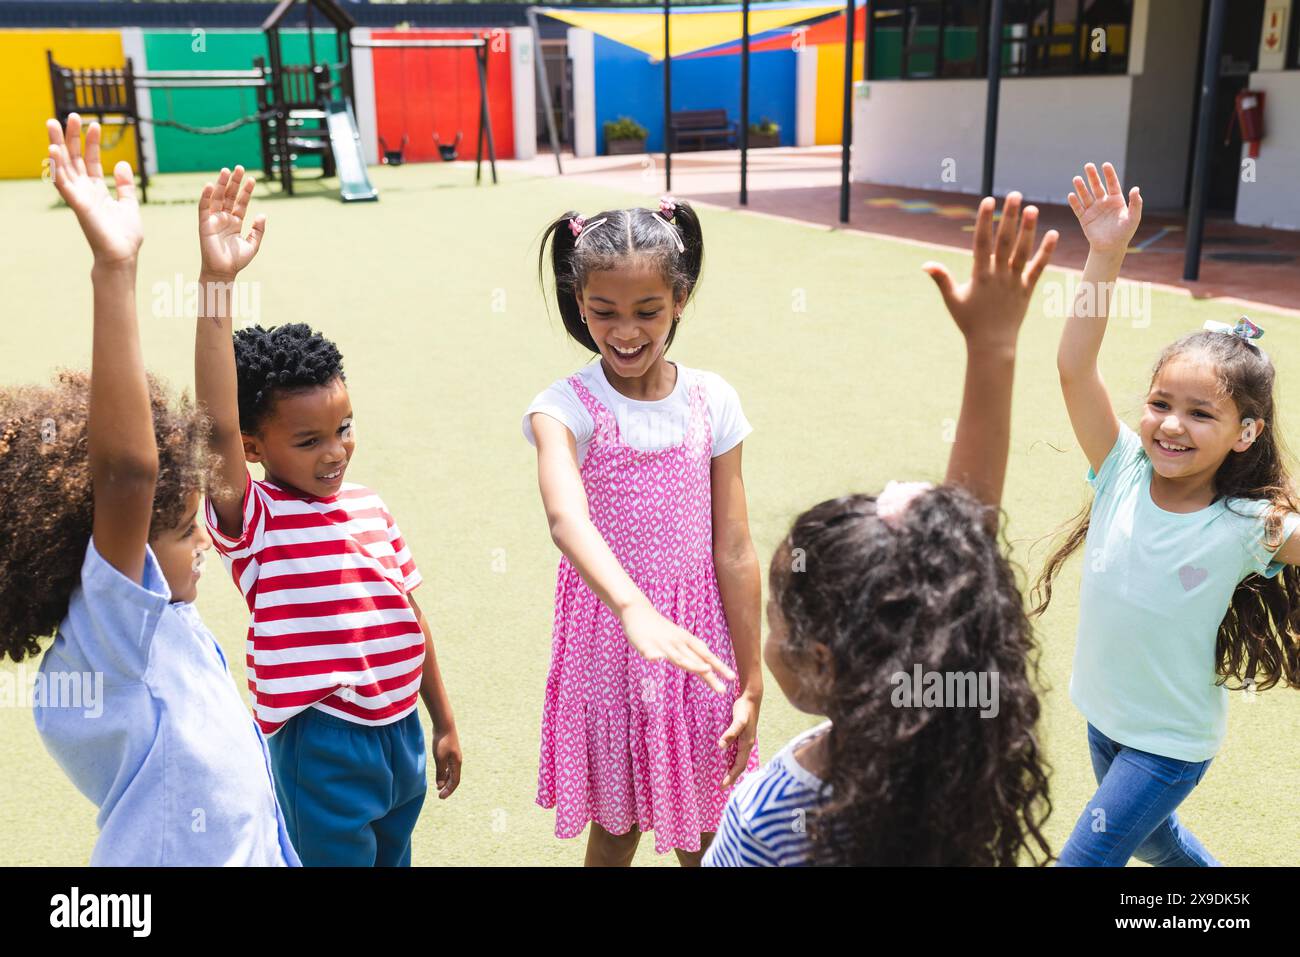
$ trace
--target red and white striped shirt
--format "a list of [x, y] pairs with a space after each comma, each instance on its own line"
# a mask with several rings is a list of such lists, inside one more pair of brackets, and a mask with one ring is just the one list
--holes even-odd
[[329, 498], [303, 497], [249, 476], [243, 504], [243, 533], [238, 539], [221, 534], [210, 498], [204, 514], [215, 545], [249, 606], [251, 617], [247, 640], [247, 674], [258, 726], [270, 737], [298, 712], [310, 707], [361, 725], [381, 726], [405, 718], [417, 705], [424, 658], [424, 636], [406, 596], [422, 579], [392, 517], [375, 491], [348, 482]]

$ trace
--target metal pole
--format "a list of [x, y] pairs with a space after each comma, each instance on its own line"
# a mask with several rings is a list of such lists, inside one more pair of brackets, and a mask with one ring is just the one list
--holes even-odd
[[991, 7], [987, 62], [988, 78], [981, 196], [992, 195], [997, 141], [997, 125], [1000, 87], [1002, 40], [1004, 16], [1004, 0], [992, 0]]
[[672, 187], [672, 151], [670, 121], [671, 105], [671, 66], [670, 43], [670, 8], [671, 0], [664, 0], [663, 6], [664, 14], [664, 106], [663, 127], [666, 183], [666, 192], [671, 193]]
[[563, 175], [560, 151], [548, 81], [545, 71], [542, 48], [535, 7], [529, 7], [526, 11], [532, 33], [534, 48], [533, 52], [538, 86], [541, 92], [549, 139], [553, 152], [558, 174]]
[[850, 217], [850, 159], [852, 140], [852, 103], [853, 81], [855, 15], [855, 0], [846, 0], [846, 26], [844, 59], [845, 67], [843, 97], [841, 174], [840, 223], [848, 224]]
[[314, 29], [312, 7], [310, 0], [308, 1], [305, 7], [309, 52], [309, 65], [315, 65], [316, 59], [314, 41]]
[[[479, 152], [481, 164], [482, 142], [484, 135], [486, 136], [490, 166], [493, 185], [497, 184], [496, 155], [490, 114], [487, 84], [488, 62], [488, 49], [486, 43], [475, 51], [478, 68], [481, 104], [480, 123], [480, 139]], [[478, 175], [476, 171], [476, 185], [478, 181]]]
[[739, 203], [746, 206], [748, 201], [747, 176], [747, 162], [749, 115], [750, 61], [750, 41], [749, 24], [750, 0], [743, 0], [742, 11], [742, 51], [741, 74], [740, 141], [740, 190]]
[[1207, 194], [1206, 188], [1210, 158], [1210, 147], [1219, 69], [1226, 0], [1211, 0], [1206, 32], [1200, 103], [1189, 208], [1183, 280], [1198, 281]]

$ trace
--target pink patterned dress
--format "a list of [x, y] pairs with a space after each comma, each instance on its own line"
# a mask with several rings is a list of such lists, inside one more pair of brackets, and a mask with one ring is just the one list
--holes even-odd
[[[573, 838], [593, 819], [611, 834], [654, 831], [656, 852], [700, 850], [700, 833], [716, 831], [728, 794], [718, 786], [736, 757], [736, 745], [722, 752], [716, 743], [730, 724], [738, 688], [733, 681], [720, 696], [701, 679], [664, 661], [647, 662], [630, 646], [617, 619], [591, 590], [565, 556], [559, 562], [551, 661], [544, 704], [537, 804], [556, 809], [556, 837]], [[642, 451], [625, 444], [615, 415], [597, 400], [576, 375], [568, 380], [596, 425], [581, 471], [592, 521], [632, 579], [661, 614], [705, 642], [714, 654], [734, 670], [735, 658], [713, 565], [711, 475], [712, 433], [707, 399], [701, 381], [690, 382], [690, 417], [683, 444], [658, 451]], [[747, 773], [759, 767], [756, 744], [747, 761]]]

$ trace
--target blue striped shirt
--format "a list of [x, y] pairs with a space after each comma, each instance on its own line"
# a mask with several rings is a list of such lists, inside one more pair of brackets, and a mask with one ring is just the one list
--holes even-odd
[[753, 866], [798, 866], [806, 864], [808, 855], [807, 816], [818, 804], [822, 780], [798, 763], [794, 755], [796, 750], [829, 730], [831, 722], [826, 722], [792, 739], [760, 772], [745, 779], [731, 795], [714, 838], [702, 861], [704, 866], [730, 867]]

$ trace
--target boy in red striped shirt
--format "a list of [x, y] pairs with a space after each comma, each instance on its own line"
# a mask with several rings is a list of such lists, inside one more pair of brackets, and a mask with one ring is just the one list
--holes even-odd
[[[277, 790], [292, 842], [305, 865], [410, 865], [412, 833], [426, 793], [424, 740], [416, 704], [422, 698], [432, 720], [438, 795], [446, 799], [459, 784], [461, 755], [451, 707], [441, 679], [428, 626], [412, 593], [422, 580], [393, 518], [376, 492], [343, 480], [356, 443], [341, 357], [335, 345], [301, 323], [232, 332], [229, 305], [233, 280], [255, 255], [265, 230], [265, 216], [257, 216], [247, 238], [240, 236], [254, 181], [238, 166], [205, 187], [199, 203], [202, 299], [196, 337], [196, 389], [198, 400], [212, 420], [210, 444], [222, 460], [223, 488], [210, 491], [205, 512], [212, 537], [250, 608], [247, 667], [256, 720], [268, 738]], [[262, 463], [266, 479], [253, 480], [245, 462]]]

